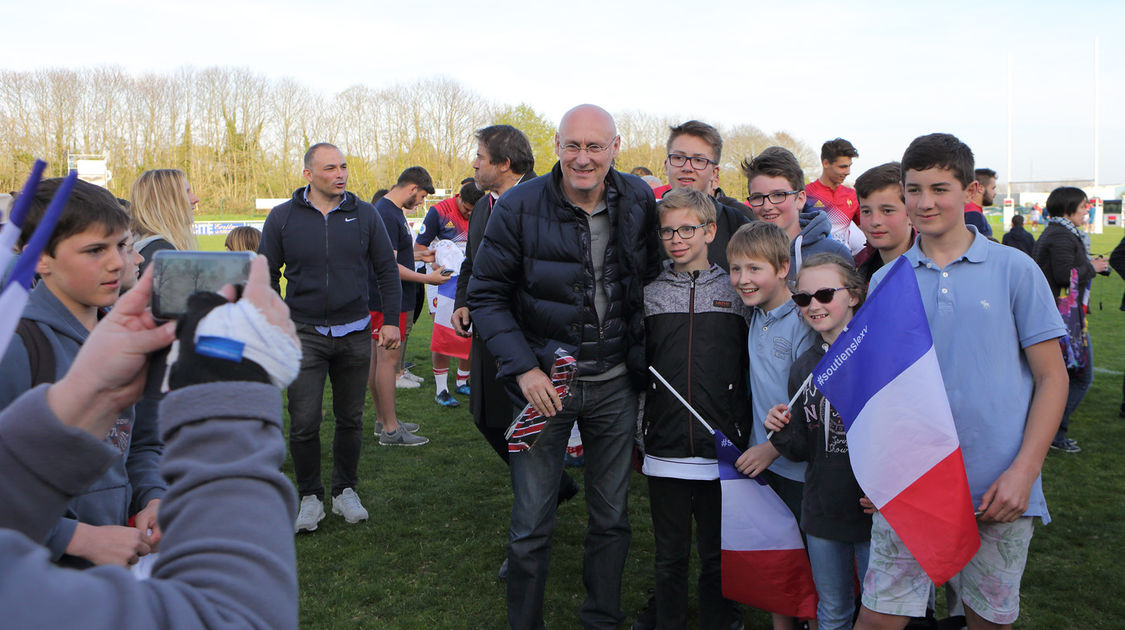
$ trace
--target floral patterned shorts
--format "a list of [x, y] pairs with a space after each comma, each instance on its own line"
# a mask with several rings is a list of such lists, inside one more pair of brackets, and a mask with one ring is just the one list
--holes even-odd
[[[1019, 610], [1019, 589], [1033, 532], [1033, 517], [1022, 517], [1011, 523], [977, 523], [982, 545], [979, 551], [951, 582], [959, 584], [961, 600], [981, 617], [995, 624], [1011, 624], [1017, 619]], [[881, 514], [876, 513], [873, 518], [869, 564], [864, 580], [862, 598], [863, 605], [873, 611], [890, 615], [921, 616], [925, 614], [932, 583]]]

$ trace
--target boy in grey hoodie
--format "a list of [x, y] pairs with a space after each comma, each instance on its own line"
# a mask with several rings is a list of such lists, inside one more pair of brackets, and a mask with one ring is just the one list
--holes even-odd
[[[151, 288], [151, 272], [100, 322], [74, 360], [72, 368], [58, 383], [29, 390], [0, 414], [0, 503], [8, 508], [0, 512], [0, 614], [5, 630], [32, 628], [103, 630], [123, 628], [184, 629], [254, 628], [297, 629], [298, 594], [292, 520], [297, 505], [293, 486], [279, 470], [286, 453], [281, 431], [281, 387], [291, 381], [299, 369], [300, 349], [284, 303], [269, 287], [266, 260], [256, 260], [243, 298], [235, 305], [216, 295], [193, 297], [178, 333], [178, 358], [169, 374], [170, 391], [160, 406], [160, 426], [168, 446], [162, 471], [170, 487], [159, 517], [167, 532], [150, 580], [137, 580], [129, 571], [111, 565], [80, 572], [50, 565], [46, 551], [35, 542], [52, 526], [70, 498], [78, 494], [120, 456], [102, 440], [114, 426], [120, 410], [138, 399], [145, 379], [147, 354], [168, 344], [174, 336], [172, 325], [156, 327], [145, 309]], [[202, 339], [220, 340], [245, 347], [239, 358], [209, 358]]]
[[757, 156], [742, 163], [741, 168], [748, 181], [749, 194], [747, 201], [759, 219], [776, 224], [787, 234], [791, 242], [788, 282], [794, 284], [803, 260], [817, 253], [833, 253], [841, 256], [846, 260], [852, 260], [849, 248], [831, 236], [831, 222], [823, 211], [802, 212], [806, 201], [803, 172], [795, 156], [785, 148], [774, 146], [765, 149]]
[[[128, 215], [107, 190], [78, 180], [35, 269], [42, 279], [32, 292], [22, 317], [34, 328], [14, 338], [0, 362], [0, 410], [39, 382], [54, 382], [65, 374], [98, 318], [99, 310], [113, 305], [118, 296], [122, 275], [128, 264]], [[156, 517], [165, 486], [159, 475], [160, 444], [155, 420], [135, 423], [131, 406], [123, 410], [104, 440], [119, 454], [100, 478], [70, 502], [67, 510], [41, 541], [50, 549], [52, 559], [66, 566], [83, 567], [104, 564], [124, 564], [135, 554], [153, 552], [161, 536]], [[23, 224], [19, 245], [25, 246], [62, 179], [42, 181]], [[128, 525], [131, 516], [135, 526]]]

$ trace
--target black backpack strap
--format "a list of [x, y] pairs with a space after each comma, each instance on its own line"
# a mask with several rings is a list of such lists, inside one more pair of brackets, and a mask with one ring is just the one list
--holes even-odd
[[36, 322], [26, 318], [21, 318], [17, 327], [16, 332], [23, 342], [28, 357], [32, 387], [45, 383], [53, 383], [56, 377], [55, 372], [55, 357], [49, 341]]

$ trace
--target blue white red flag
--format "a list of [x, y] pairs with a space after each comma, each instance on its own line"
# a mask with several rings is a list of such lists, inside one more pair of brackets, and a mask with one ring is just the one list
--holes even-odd
[[816, 619], [817, 598], [809, 561], [797, 522], [792, 513], [780, 498], [763, 480], [748, 477], [737, 471], [735, 463], [741, 453], [721, 431], [715, 431], [716, 449], [722, 494], [721, 549], [722, 592], [725, 597], [770, 612], [805, 619]]
[[[37, 264], [41, 253], [54, 230], [58, 218], [73, 188], [77, 175], [75, 171], [71, 171], [60, 186], [32, 236], [18, 257], [10, 275], [0, 291], [0, 358], [5, 353], [18, 324], [26, 304]], [[29, 202], [34, 195], [38, 186], [37, 178], [30, 190], [26, 186], [17, 201], [22, 198]], [[22, 213], [26, 211], [26, 205], [18, 218], [22, 224]], [[37, 172], [33, 171], [32, 177], [35, 178]]]
[[980, 544], [966, 472], [953, 419], [917, 281], [909, 262], [900, 257], [812, 372], [813, 382], [837, 409], [845, 427], [852, 467], [858, 483], [933, 582], [940, 585], [959, 572], [977, 552]]
[[452, 315], [454, 308], [459, 272], [464, 256], [462, 248], [453, 241], [444, 239], [435, 242], [433, 246], [436, 264], [454, 272], [441, 286], [427, 285], [427, 297], [431, 300], [430, 309], [434, 324], [431, 339], [431, 350], [436, 353], [468, 360], [471, 348], [471, 338], [459, 336], [452, 327]]
[[[509, 453], [516, 453], [526, 451], [533, 447], [539, 435], [550, 419], [541, 415], [529, 402], [516, 417], [505, 433]], [[570, 389], [577, 372], [576, 359], [560, 347], [555, 352], [555, 359], [549, 376], [560, 400], [565, 401], [570, 395]]]

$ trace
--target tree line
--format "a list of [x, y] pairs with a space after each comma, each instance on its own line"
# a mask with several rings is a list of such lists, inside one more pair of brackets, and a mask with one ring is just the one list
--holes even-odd
[[[286, 198], [301, 181], [301, 159], [307, 146], [323, 140], [338, 145], [347, 157], [350, 173], [349, 188], [363, 196], [390, 185], [405, 167], [420, 164], [430, 171], [438, 187], [454, 189], [470, 173], [476, 146], [472, 132], [490, 124], [509, 123], [526, 132], [535, 152], [537, 173], [545, 173], [554, 163], [553, 140], [555, 124], [526, 104], [498, 104], [446, 76], [379, 88], [358, 84], [331, 95], [321, 94], [291, 78], [273, 79], [245, 68], [183, 68], [173, 72], [133, 74], [117, 66], [76, 69], [53, 68], [30, 71], [0, 70], [0, 191], [18, 190], [37, 156], [50, 162], [48, 176], [63, 176], [69, 154], [106, 154], [111, 175], [110, 191], [124, 198], [137, 175], [151, 168], [183, 169], [202, 200], [199, 212], [235, 213], [253, 210], [255, 197]], [[744, 196], [746, 187], [737, 163], [774, 143], [791, 149], [814, 176], [820, 163], [810, 147], [785, 132], [769, 133], [746, 123], [724, 128], [721, 184], [728, 195]], [[623, 170], [644, 165], [662, 178], [668, 127], [684, 120], [629, 110], [615, 114], [623, 146], [616, 165]]]

